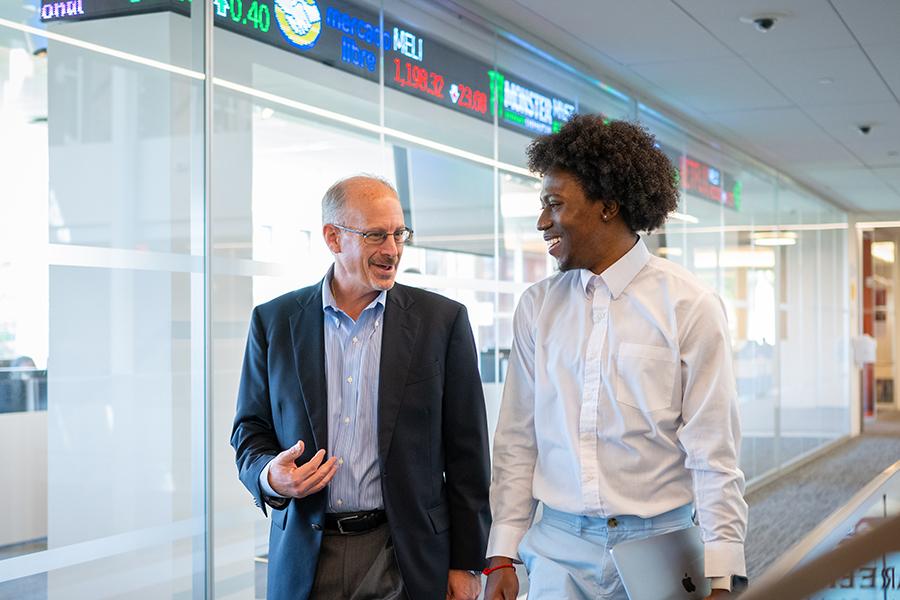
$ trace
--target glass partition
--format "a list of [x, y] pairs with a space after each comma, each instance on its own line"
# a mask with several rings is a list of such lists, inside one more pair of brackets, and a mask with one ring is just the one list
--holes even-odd
[[92, 3], [23, 1], [0, 6], [0, 332], [0, 487], [3, 497], [0, 525], [0, 598], [74, 598], [108, 596], [147, 598], [204, 595], [204, 504], [203, 197], [192, 190], [202, 166], [195, 151], [203, 130], [196, 110], [202, 98], [202, 68], [195, 69], [189, 17], [166, 10], [137, 10], [125, 3], [110, 18], [94, 18]]
[[682, 191], [678, 209], [662, 230], [647, 239], [654, 252], [688, 268], [722, 296], [729, 322], [742, 427], [741, 466], [749, 481], [782, 468], [787, 463], [849, 432], [849, 307], [841, 282], [846, 280], [846, 260], [834, 261], [846, 255], [846, 215], [755, 166], [712, 148], [651, 111], [641, 113], [641, 119], [656, 136], [663, 151], [678, 165]]

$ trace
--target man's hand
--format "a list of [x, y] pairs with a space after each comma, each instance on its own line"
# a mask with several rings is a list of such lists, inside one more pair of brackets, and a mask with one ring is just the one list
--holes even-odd
[[[518, 595], [519, 587], [518, 577], [514, 568], [504, 568], [491, 572], [488, 577], [484, 596], [485, 600], [516, 600]], [[492, 557], [490, 561], [490, 567], [494, 567], [500, 565], [514, 563], [513, 559], [506, 557]]]
[[481, 590], [481, 583], [480, 576], [475, 575], [468, 571], [451, 569], [448, 575], [448, 586], [446, 600], [476, 600]]
[[319, 450], [309, 462], [297, 467], [294, 461], [303, 454], [305, 446], [301, 439], [293, 446], [277, 455], [271, 462], [268, 473], [268, 481], [273, 490], [283, 497], [302, 498], [320, 491], [325, 488], [334, 476], [337, 470], [337, 459], [333, 457], [323, 463], [325, 453], [324, 449]]

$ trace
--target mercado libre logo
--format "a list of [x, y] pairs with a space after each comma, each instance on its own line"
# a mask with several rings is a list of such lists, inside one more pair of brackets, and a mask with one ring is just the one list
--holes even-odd
[[283, 35], [292, 45], [305, 50], [312, 48], [316, 43], [322, 29], [321, 14], [315, 0], [275, 0], [275, 10], [276, 20]]

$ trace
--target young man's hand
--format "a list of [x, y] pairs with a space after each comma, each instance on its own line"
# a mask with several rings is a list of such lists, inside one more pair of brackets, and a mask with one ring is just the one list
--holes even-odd
[[[516, 600], [519, 590], [519, 583], [515, 568], [503, 568], [492, 572], [488, 575], [484, 598], [487, 600]], [[513, 559], [508, 557], [492, 557], [490, 561], [489, 567], [495, 567], [499, 565], [514, 563]]]

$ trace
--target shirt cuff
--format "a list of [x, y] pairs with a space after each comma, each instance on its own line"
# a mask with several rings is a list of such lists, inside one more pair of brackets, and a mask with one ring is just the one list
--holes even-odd
[[491, 528], [487, 548], [486, 557], [503, 556], [518, 560], [518, 546], [528, 529], [522, 529], [514, 526], [493, 524]]
[[268, 481], [268, 474], [271, 463], [274, 459], [274, 458], [265, 465], [260, 474], [259, 481], [260, 488], [263, 494], [266, 496], [274, 498], [285, 498], [272, 489]]
[[743, 542], [711, 541], [704, 544], [705, 574], [709, 578], [729, 577], [733, 575], [746, 576], [745, 556]]
[[731, 591], [731, 575], [726, 577], [713, 577], [710, 579], [711, 589], [720, 589], [724, 590]]

